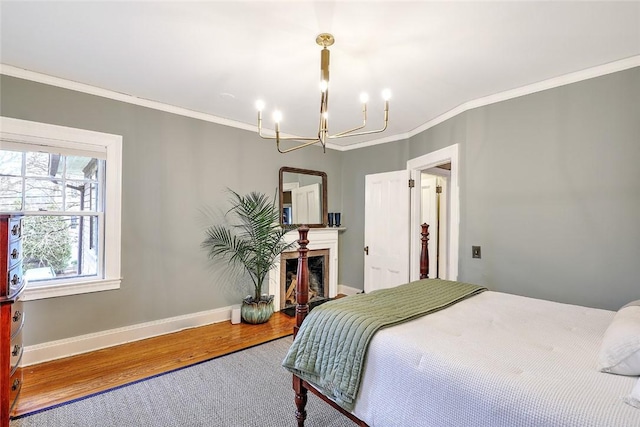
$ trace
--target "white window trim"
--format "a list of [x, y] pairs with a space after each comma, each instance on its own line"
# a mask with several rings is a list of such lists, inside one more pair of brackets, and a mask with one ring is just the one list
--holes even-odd
[[36, 145], [52, 145], [98, 153], [106, 154], [105, 206], [104, 249], [104, 277], [99, 279], [91, 278], [79, 278], [72, 283], [51, 284], [31, 288], [27, 286], [23, 297], [25, 301], [108, 290], [119, 289], [121, 281], [121, 213], [122, 163], [122, 136], [10, 118], [0, 116], [0, 149], [4, 140]]

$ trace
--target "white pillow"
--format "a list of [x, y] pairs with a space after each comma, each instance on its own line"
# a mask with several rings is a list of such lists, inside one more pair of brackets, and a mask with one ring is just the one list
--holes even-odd
[[616, 314], [604, 335], [599, 356], [599, 369], [603, 372], [632, 376], [640, 375], [640, 300], [623, 306]]
[[636, 384], [631, 393], [628, 397], [624, 398], [623, 400], [630, 405], [640, 409], [640, 377], [636, 383]]

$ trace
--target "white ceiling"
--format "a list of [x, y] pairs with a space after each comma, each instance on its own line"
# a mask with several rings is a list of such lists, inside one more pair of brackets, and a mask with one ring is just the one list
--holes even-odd
[[[334, 133], [360, 124], [359, 92], [370, 92], [369, 120], [373, 129], [382, 123], [382, 102], [378, 94], [386, 87], [392, 90], [389, 127], [385, 134], [372, 136], [368, 140], [404, 135], [464, 103], [570, 73], [640, 55], [640, 1], [542, 2], [501, 1], [497, 2], [314, 1], [279, 2], [261, 1], [170, 2], [162, 1], [63, 2], [0, 1], [1, 45], [0, 60], [3, 64], [199, 112], [247, 125], [256, 125], [255, 99], [262, 98], [267, 104], [267, 111], [277, 105], [283, 112], [282, 131], [289, 134], [312, 136], [317, 132], [319, 101], [319, 48], [314, 42], [318, 33], [331, 32], [337, 40], [331, 49], [330, 131]], [[338, 144], [347, 145], [364, 140], [339, 140]], [[272, 127], [270, 116], [265, 116], [265, 127]]]

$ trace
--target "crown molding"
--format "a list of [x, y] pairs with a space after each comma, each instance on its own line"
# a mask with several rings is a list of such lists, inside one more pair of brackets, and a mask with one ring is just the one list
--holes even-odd
[[[342, 146], [328, 143], [327, 148], [339, 151], [348, 151], [391, 142], [408, 139], [468, 110], [558, 87], [640, 66], [640, 55], [639, 55], [538, 82], [518, 88], [491, 95], [466, 102], [452, 109], [406, 133], [397, 134], [369, 141]], [[101, 88], [35, 72], [5, 64], [0, 64], [0, 74], [24, 79], [124, 102], [184, 116], [253, 132], [257, 132], [257, 127], [241, 122], [218, 117], [214, 115], [196, 111]]]
[[5, 64], [0, 64], [0, 74], [32, 81], [97, 96], [128, 103], [153, 109], [227, 126], [257, 132], [257, 126], [249, 125], [245, 123], [218, 117], [213, 115], [142, 98], [127, 94], [105, 89], [90, 85], [64, 79], [20, 68]]
[[[338, 151], [348, 151], [371, 146], [398, 141], [405, 140], [412, 136], [410, 133], [402, 133], [398, 134], [392, 135], [386, 137], [373, 140], [356, 143], [343, 146], [339, 146], [335, 145], [332, 148]], [[326, 146], [329, 147], [329, 145]]]

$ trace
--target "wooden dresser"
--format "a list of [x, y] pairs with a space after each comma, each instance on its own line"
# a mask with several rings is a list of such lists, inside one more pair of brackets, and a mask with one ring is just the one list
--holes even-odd
[[22, 338], [22, 331], [24, 320], [23, 305], [19, 298], [24, 289], [22, 261], [22, 219], [21, 215], [0, 214], [0, 275], [2, 279], [0, 290], [0, 413], [0, 426], [5, 427], [9, 426], [9, 418], [22, 385], [22, 371], [19, 367], [23, 353]]

